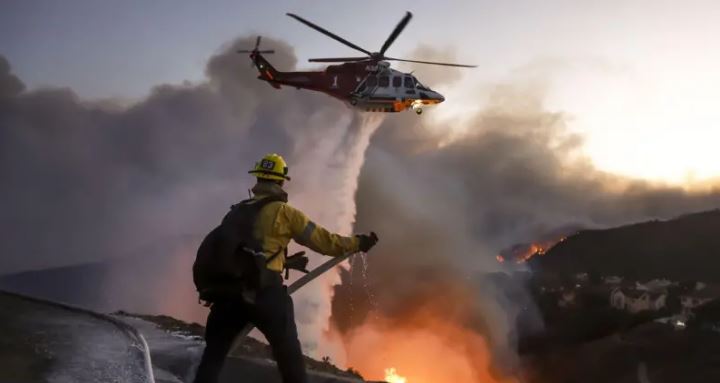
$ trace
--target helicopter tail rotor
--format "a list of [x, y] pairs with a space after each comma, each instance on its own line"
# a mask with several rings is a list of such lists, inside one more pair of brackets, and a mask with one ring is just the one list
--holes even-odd
[[255, 54], [259, 53], [266, 54], [272, 54], [276, 52], [273, 50], [259, 50], [260, 45], [261, 41], [261, 36], [257, 36], [256, 43], [253, 49], [251, 50], [238, 50], [235, 52], [240, 53], [246, 53]]

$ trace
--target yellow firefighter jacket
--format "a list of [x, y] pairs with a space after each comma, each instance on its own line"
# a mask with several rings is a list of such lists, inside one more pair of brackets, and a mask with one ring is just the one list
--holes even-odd
[[[305, 246], [318, 253], [331, 256], [337, 256], [358, 251], [358, 237], [347, 237], [332, 233], [311, 221], [305, 214], [285, 203], [279, 201], [270, 203], [262, 208], [255, 224], [254, 235], [262, 245], [263, 252], [267, 260], [275, 254], [279, 254], [266, 266], [271, 270], [280, 272], [284, 269], [285, 257], [285, 251], [291, 239], [295, 240], [298, 244]], [[258, 183], [252, 190], [255, 199], [260, 199], [270, 196], [281, 196], [286, 198], [287, 194], [279, 185], [271, 183]]]

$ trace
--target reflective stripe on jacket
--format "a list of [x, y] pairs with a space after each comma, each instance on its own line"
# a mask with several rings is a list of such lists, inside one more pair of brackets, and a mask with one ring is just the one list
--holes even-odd
[[[254, 236], [260, 240], [266, 258], [270, 258], [274, 254], [281, 253], [266, 265], [271, 270], [281, 272], [284, 267], [285, 257], [284, 250], [288, 245], [291, 239], [295, 240], [298, 244], [305, 246], [318, 253], [330, 256], [339, 256], [344, 254], [358, 251], [359, 240], [353, 236], [348, 237], [333, 233], [314, 223], [301, 211], [283, 202], [271, 202], [261, 210], [256, 222]], [[259, 190], [256, 186], [253, 190], [255, 199], [261, 199], [273, 194], [271, 190]]]

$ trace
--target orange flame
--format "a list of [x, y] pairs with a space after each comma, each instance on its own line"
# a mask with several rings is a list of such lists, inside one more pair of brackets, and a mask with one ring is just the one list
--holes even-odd
[[[566, 241], [566, 237], [564, 237], [533, 243], [513, 252], [511, 259], [514, 259], [515, 263], [521, 264], [526, 262], [536, 255], [543, 255], [550, 249], [558, 243]], [[497, 255], [496, 258], [498, 262], [503, 263], [505, 262], [505, 257], [501, 255]]]
[[[464, 311], [470, 304], [468, 300], [472, 297], [464, 297], [453, 291], [445, 290], [445, 295], [427, 299], [420, 304], [408, 310], [400, 317], [388, 318], [379, 313], [374, 313], [366, 318], [363, 324], [343, 335], [348, 365], [357, 370], [368, 380], [385, 380], [391, 383], [454, 383], [458, 382], [477, 383], [518, 383], [514, 378], [503, 378], [491, 374], [491, 352], [486, 340], [481, 334], [463, 325], [463, 321], [457, 319], [464, 316]], [[448, 301], [448, 296], [455, 298]]]
[[398, 375], [396, 369], [391, 367], [392, 368], [389, 368], [385, 369], [385, 381], [388, 383], [406, 383], [407, 379], [405, 377]]

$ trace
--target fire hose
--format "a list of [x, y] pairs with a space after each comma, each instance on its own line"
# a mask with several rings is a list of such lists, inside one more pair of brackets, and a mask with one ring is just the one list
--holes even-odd
[[[361, 252], [355, 252], [332, 258], [301, 277], [288, 286], [288, 294], [292, 294], [321, 275], [330, 270], [352, 256]], [[252, 324], [248, 324], [238, 335], [235, 340], [230, 352], [229, 355], [233, 355], [243, 339], [251, 332], [254, 327]]]

